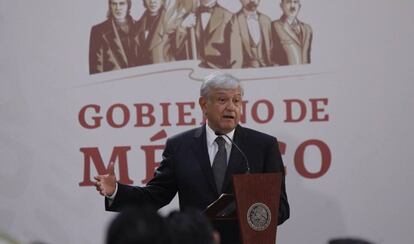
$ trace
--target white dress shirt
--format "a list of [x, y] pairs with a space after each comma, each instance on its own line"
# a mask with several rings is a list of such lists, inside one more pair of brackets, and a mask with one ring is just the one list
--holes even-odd
[[202, 13], [201, 16], [201, 20], [203, 31], [205, 31], [208, 24], [210, 20], [211, 16], [211, 14], [209, 13]]
[[256, 46], [260, 44], [259, 43], [261, 38], [261, 31], [259, 21], [259, 17], [257, 12], [249, 12], [245, 11], [246, 19], [248, 28], [250, 35]]

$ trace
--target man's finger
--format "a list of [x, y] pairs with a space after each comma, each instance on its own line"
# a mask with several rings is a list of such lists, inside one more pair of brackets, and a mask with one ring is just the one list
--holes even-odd
[[110, 162], [108, 169], [110, 175], [115, 175], [114, 166], [115, 162]]

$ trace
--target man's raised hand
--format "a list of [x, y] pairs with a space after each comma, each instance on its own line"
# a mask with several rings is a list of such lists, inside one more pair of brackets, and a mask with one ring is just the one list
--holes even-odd
[[108, 169], [108, 174], [95, 176], [94, 179], [96, 180], [95, 185], [97, 191], [103, 196], [110, 196], [115, 192], [116, 186], [116, 178], [114, 168], [114, 162], [110, 162]]

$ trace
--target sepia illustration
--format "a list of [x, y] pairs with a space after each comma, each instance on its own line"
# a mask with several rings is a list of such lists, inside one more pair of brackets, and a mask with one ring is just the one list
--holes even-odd
[[230, 68], [229, 50], [230, 30], [230, 24], [233, 14], [229, 11], [218, 4], [216, 0], [200, 0], [198, 5], [193, 12], [188, 13], [179, 24], [177, 30], [175, 38], [176, 52], [176, 60], [191, 59], [197, 59], [201, 61], [200, 66], [208, 68]]
[[134, 39], [137, 47], [136, 49], [137, 65], [142, 65], [166, 62], [174, 60], [174, 55], [171, 49], [171, 43], [169, 35], [169, 31], [166, 19], [165, 1], [161, 0], [144, 0], [145, 11], [142, 17], [138, 21], [136, 25], [137, 28]]
[[135, 27], [135, 23], [130, 14], [131, 4], [131, 0], [109, 0], [107, 19], [103, 22], [92, 27], [90, 37], [89, 60], [89, 69], [91, 74], [131, 67], [137, 66], [136, 65], [137, 56], [136, 58], [137, 48], [134, 42], [134, 37], [133, 30]]
[[[282, 0], [278, 3], [282, 12], [280, 18], [272, 21], [270, 17], [260, 11], [260, 0], [231, 0], [241, 7], [234, 13], [224, 7], [216, 0], [142, 0], [138, 1], [124, 0], [107, 0], [108, 8], [107, 19], [91, 28], [89, 48], [89, 70], [92, 74], [133, 67], [182, 60], [197, 60], [200, 67], [215, 69], [234, 69], [255, 68], [288, 65], [309, 64], [311, 60], [312, 27], [297, 18], [302, 5], [299, 0]], [[139, 3], [144, 9], [142, 15], [136, 20], [130, 15], [132, 4]]]
[[283, 14], [279, 20], [274, 21], [272, 25], [273, 29], [273, 34], [272, 38], [274, 43], [273, 62], [279, 65], [288, 65], [305, 64], [310, 63], [311, 59], [312, 30], [310, 26], [300, 21], [297, 17], [301, 7], [300, 0], [282, 0], [280, 6], [283, 12]]
[[231, 35], [231, 54], [232, 68], [254, 68], [272, 66], [271, 57], [272, 48], [271, 31], [271, 19], [258, 11], [258, 6], [261, 0], [241, 0], [242, 5], [242, 9], [234, 15], [232, 22]]

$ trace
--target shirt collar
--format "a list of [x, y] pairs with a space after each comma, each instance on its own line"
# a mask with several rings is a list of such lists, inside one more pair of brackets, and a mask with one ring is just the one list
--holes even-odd
[[[209, 147], [212, 146], [215, 141], [215, 140], [218, 136], [215, 134], [214, 130], [210, 128], [210, 127], [207, 122], [206, 125], [206, 132], [207, 144]], [[233, 140], [235, 129], [233, 129], [233, 130], [226, 134], [232, 140]], [[232, 145], [231, 141], [225, 136], [223, 136], [223, 137], [228, 145]]]
[[258, 12], [256, 11], [248, 11], [244, 9], [243, 10], [245, 15], [247, 19], [253, 19], [258, 21], [259, 15], [258, 17]]

